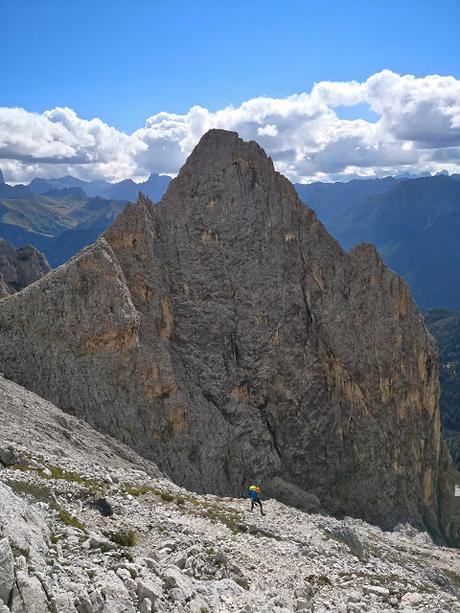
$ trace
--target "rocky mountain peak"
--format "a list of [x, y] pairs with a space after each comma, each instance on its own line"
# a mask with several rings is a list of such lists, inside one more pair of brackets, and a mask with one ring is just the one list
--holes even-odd
[[260, 183], [269, 182], [269, 177], [275, 173], [272, 161], [255, 141], [246, 142], [241, 139], [237, 133], [219, 129], [212, 129], [203, 136], [192, 152], [176, 179], [171, 182], [169, 189], [173, 195], [170, 199], [190, 195], [195, 197], [200, 195], [200, 185], [208, 192], [214, 189], [223, 196], [234, 197], [244, 195], [258, 187]]
[[0, 168], [0, 184], [4, 184], [5, 183], [2, 171]]
[[201, 140], [157, 206], [141, 195], [137, 204], [129, 206], [95, 244], [24, 292], [0, 302], [0, 368], [7, 376], [133, 447], [137, 452], [154, 461], [177, 482], [196, 491], [240, 495], [255, 480], [276, 498], [358, 517], [388, 528], [405, 521], [427, 529], [438, 539], [452, 538], [450, 507], [453, 490], [449, 475], [449, 460], [440, 432], [436, 350], [404, 282], [384, 266], [374, 249], [364, 245], [346, 255], [310, 210], [302, 205], [289, 181], [274, 171], [271, 160], [256, 143], [242, 141], [236, 133], [212, 129]]
[[24, 246], [17, 249], [5, 240], [0, 239], [0, 291], [4, 294], [19, 291], [47, 274], [51, 269], [46, 259], [42, 253], [35, 248], [29, 245]]

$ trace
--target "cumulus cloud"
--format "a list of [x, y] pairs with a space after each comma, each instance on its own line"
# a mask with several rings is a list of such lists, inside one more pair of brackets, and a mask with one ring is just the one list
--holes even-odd
[[[436, 172], [440, 170], [457, 171], [460, 157], [460, 81], [451, 76], [434, 75], [418, 78], [385, 70], [362, 81], [316, 83], [310, 91], [283, 98], [258, 97], [247, 101], [236, 107], [231, 106], [212, 112], [200, 106], [194, 106], [186, 114], [158, 113], [146, 119], [145, 126], [129, 134], [119, 131], [99, 119], [83, 120], [70, 108], [57, 108], [38, 114], [15, 108], [0, 108], [0, 164], [8, 181], [26, 181], [35, 176], [55, 176], [69, 173], [85, 179], [102, 178], [117, 180], [129, 177], [142, 179], [152, 172], [175, 174], [202, 135], [212, 127], [235, 130], [245, 139], [256, 139], [272, 157], [277, 168], [294, 181], [345, 180], [358, 176], [372, 177], [405, 172]], [[340, 107], [370, 108], [377, 120], [340, 118]]]

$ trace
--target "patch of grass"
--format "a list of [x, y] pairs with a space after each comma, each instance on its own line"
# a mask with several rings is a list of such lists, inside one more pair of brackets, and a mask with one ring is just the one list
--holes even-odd
[[17, 470], [22, 472], [26, 472], [34, 470], [27, 464], [25, 463], [16, 463], [10, 466], [10, 468], [14, 470]]
[[101, 492], [103, 488], [100, 484], [90, 479], [86, 479], [77, 473], [69, 471], [57, 466], [47, 464], [44, 459], [40, 456], [33, 458], [32, 455], [26, 452], [21, 452], [21, 454], [27, 458], [32, 459], [46, 467], [52, 473], [49, 475], [45, 474], [44, 469], [39, 469], [31, 467], [26, 461], [13, 464], [10, 468], [23, 472], [37, 472], [43, 479], [57, 479], [80, 484], [86, 487], [93, 495]]
[[58, 506], [49, 488], [31, 483], [27, 483], [19, 480], [14, 480], [10, 479], [5, 482], [16, 494], [24, 494], [33, 497], [35, 501], [47, 503], [52, 508], [56, 509]]
[[56, 544], [65, 537], [64, 536], [64, 535], [60, 533], [58, 534], [53, 534], [50, 539], [52, 544]]
[[180, 506], [185, 504], [186, 500], [184, 496], [177, 496], [175, 500], [176, 504], [176, 505]]
[[146, 485], [138, 486], [128, 483], [123, 485], [124, 492], [135, 497], [149, 493], [156, 493], [152, 487]]
[[83, 523], [74, 516], [64, 509], [60, 509], [58, 513], [58, 517], [61, 522], [70, 527], [76, 528], [86, 533], [86, 528]]
[[237, 513], [210, 506], [208, 506], [206, 510], [207, 516], [211, 519], [223, 524], [230, 530], [235, 534], [247, 532], [248, 528], [246, 524], [242, 523], [240, 517]]
[[123, 547], [132, 547], [136, 545], [137, 541], [137, 536], [135, 531], [131, 529], [132, 530], [105, 533], [105, 536], [115, 543]]
[[49, 465], [46, 467], [51, 471], [51, 476], [47, 476], [42, 473], [42, 477], [50, 479], [63, 480], [65, 481], [79, 484], [87, 488], [92, 494], [96, 494], [102, 492], [103, 488], [100, 484], [93, 480], [87, 479], [83, 477], [77, 473], [69, 471], [57, 466]]
[[455, 587], [460, 589], [460, 575], [448, 569], [442, 569], [442, 571]]
[[167, 502], [171, 502], [175, 499], [174, 495], [170, 494], [171, 493], [165, 491], [161, 491], [159, 494], [162, 499], [163, 500]]

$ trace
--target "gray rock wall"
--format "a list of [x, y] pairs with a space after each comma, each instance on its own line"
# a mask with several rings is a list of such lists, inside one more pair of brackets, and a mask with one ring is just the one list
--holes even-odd
[[43, 254], [33, 247], [29, 245], [17, 249], [5, 240], [0, 239], [0, 297], [9, 293], [13, 293], [20, 290], [39, 279], [50, 271], [50, 267]]
[[298, 198], [290, 182], [274, 171], [272, 162], [255, 142], [245, 143], [234, 133], [214, 130], [204, 136], [158, 206], [144, 198], [129, 206], [97, 243], [37, 283], [0, 303], [0, 366], [8, 376], [150, 457], [176, 481], [198, 491], [241, 494], [251, 481], [292, 484], [319, 497], [324, 507], [334, 512], [359, 516], [389, 528], [404, 520], [430, 529], [434, 535], [449, 535], [452, 488], [447, 472], [449, 459], [440, 434], [436, 349], [404, 282], [385, 267], [372, 246], [363, 245], [346, 255]]

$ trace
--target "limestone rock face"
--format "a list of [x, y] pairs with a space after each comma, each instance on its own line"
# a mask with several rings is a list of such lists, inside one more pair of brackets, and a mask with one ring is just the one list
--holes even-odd
[[35, 248], [29, 245], [17, 249], [3, 239], [0, 239], [0, 298], [8, 293], [13, 293], [20, 290], [39, 279], [51, 270], [49, 265], [43, 254]]
[[404, 282], [385, 267], [372, 245], [360, 245], [347, 255], [311, 212], [303, 205], [289, 181], [274, 171], [272, 162], [255, 142], [244, 143], [237, 134], [213, 129], [202, 138], [158, 206], [143, 198], [126, 209], [98, 242], [21, 293], [0, 302], [0, 369], [12, 379], [132, 446], [141, 454], [152, 459], [176, 481], [198, 491], [241, 495], [251, 481], [291, 484], [319, 497], [325, 508], [390, 527], [404, 521], [429, 528], [433, 534], [450, 536], [449, 507], [453, 491], [448, 475], [449, 458], [440, 434], [436, 348]]
[[[0, 523], [1, 535], [6, 538], [10, 545], [19, 551], [24, 552], [30, 560], [38, 566], [42, 566], [46, 557], [49, 545], [49, 531], [40, 514], [34, 511], [27, 504], [14, 494], [12, 489], [0, 482], [0, 506], [1, 518]], [[5, 553], [6, 541], [2, 540], [2, 549]], [[4, 553], [2, 557], [7, 560], [8, 556]]]
[[0, 274], [0, 298], [2, 298], [7, 296], [10, 294], [10, 290], [6, 283], [2, 274]]

